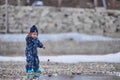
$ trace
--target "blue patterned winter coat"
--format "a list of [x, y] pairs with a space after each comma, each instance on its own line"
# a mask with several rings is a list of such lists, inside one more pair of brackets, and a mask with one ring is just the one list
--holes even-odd
[[28, 36], [26, 38], [26, 52], [25, 50], [26, 56], [28, 55], [37, 56], [38, 52], [37, 51], [37, 47], [42, 48], [43, 46], [43, 45], [39, 40], [38, 38], [34, 38], [34, 39]]

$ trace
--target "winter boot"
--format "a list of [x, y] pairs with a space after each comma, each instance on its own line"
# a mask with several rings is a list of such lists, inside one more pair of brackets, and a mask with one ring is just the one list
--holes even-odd
[[31, 74], [35, 71], [32, 70], [28, 70], [26, 72], [29, 74]]
[[41, 73], [41, 71], [42, 70], [38, 69], [34, 71], [37, 73]]

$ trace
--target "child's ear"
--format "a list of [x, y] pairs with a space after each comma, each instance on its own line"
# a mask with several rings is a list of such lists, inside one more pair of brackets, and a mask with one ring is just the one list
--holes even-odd
[[31, 37], [31, 33], [29, 33], [29, 37]]

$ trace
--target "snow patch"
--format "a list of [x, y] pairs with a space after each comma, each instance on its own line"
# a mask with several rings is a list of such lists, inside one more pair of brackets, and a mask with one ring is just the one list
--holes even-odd
[[[39, 34], [38, 38], [42, 41], [50, 41], [48, 40], [53, 41], [58, 41], [67, 40], [71, 39], [77, 41], [101, 41], [105, 40], [103, 41], [108, 40], [114, 40], [112, 38], [100, 36], [93, 36], [84, 34], [74, 33], [62, 33], [60, 34]], [[0, 41], [9, 42], [21, 42], [25, 41], [25, 39], [27, 35], [28, 34], [0, 34]]]
[[[39, 56], [40, 61], [47, 61], [48, 59], [52, 62], [68, 63], [72, 63], [85, 62], [111, 62], [120, 63], [120, 52], [118, 53], [111, 54], [105, 55], [69, 55], [55, 56]], [[10, 57], [0, 56], [0, 61], [25, 61], [25, 57]]]

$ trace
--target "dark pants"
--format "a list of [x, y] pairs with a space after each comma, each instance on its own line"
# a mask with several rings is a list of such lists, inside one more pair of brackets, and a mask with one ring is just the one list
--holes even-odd
[[38, 69], [39, 69], [39, 59], [37, 55], [35, 56], [34, 54], [34, 56], [31, 54], [27, 54], [26, 56], [27, 60], [26, 58], [27, 63], [26, 66], [26, 70], [32, 70], [33, 68], [34, 71]]

